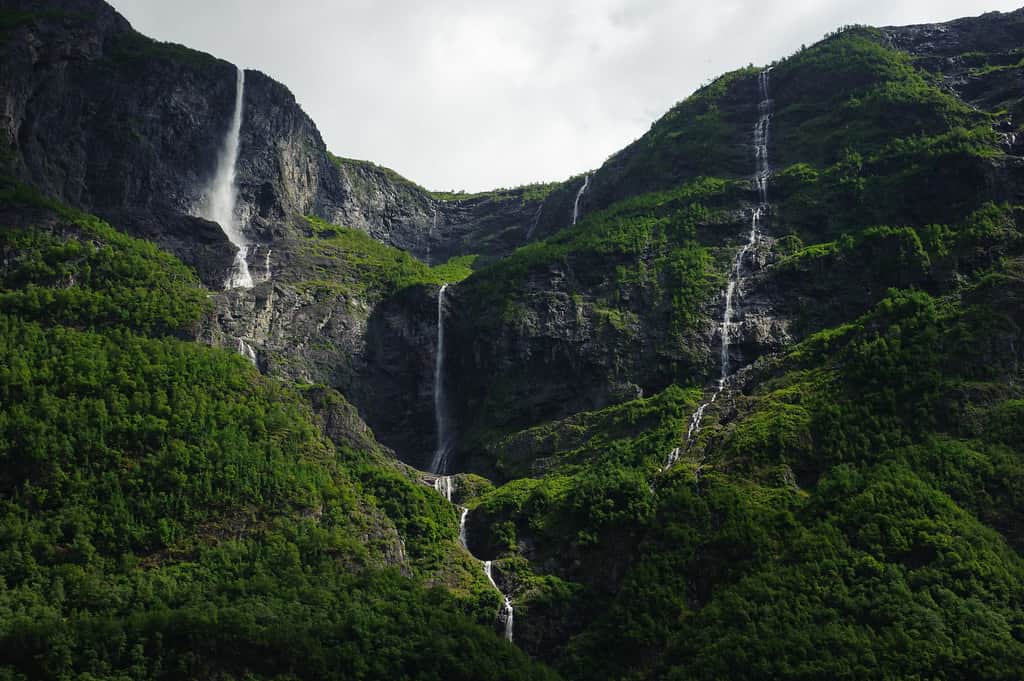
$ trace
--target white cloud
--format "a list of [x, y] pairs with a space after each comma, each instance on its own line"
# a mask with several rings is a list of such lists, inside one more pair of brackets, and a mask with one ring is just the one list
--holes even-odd
[[765, 63], [788, 54], [844, 23], [887, 25], [944, 20], [991, 10], [1011, 10], [1019, 0], [906, 0], [896, 3], [886, 0], [675, 0], [519, 0], [437, 0], [427, 3], [404, 0], [217, 0], [113, 0], [113, 4], [143, 33], [205, 50], [244, 66], [259, 69], [284, 82], [317, 123], [329, 147], [338, 155], [366, 158], [391, 167], [430, 188], [475, 190], [566, 177], [601, 164], [606, 157], [645, 132], [655, 118], [711, 77], [749, 63]]

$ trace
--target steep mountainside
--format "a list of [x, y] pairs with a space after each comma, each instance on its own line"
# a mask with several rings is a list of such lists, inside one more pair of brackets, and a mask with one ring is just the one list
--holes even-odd
[[[222, 60], [181, 46], [155, 42], [135, 32], [122, 17], [100, 0], [12, 0], [4, 4], [0, 91], [5, 99], [0, 126], [0, 161], [8, 174], [60, 200], [101, 216], [131, 234], [153, 241], [193, 267], [210, 289], [222, 289], [236, 251], [217, 226], [198, 216], [232, 117], [236, 83], [235, 68]], [[406, 394], [406, 378], [372, 392], [357, 389], [370, 375], [378, 385], [392, 375], [393, 367], [377, 365], [370, 317], [381, 296], [353, 294], [340, 298], [335, 288], [324, 302], [322, 254], [309, 247], [309, 216], [364, 232], [383, 243], [403, 249], [429, 264], [443, 263], [457, 256], [479, 256], [481, 263], [507, 254], [528, 240], [542, 218], [564, 226], [571, 218], [571, 205], [556, 219], [546, 201], [552, 186], [533, 186], [478, 195], [435, 195], [392, 172], [369, 163], [338, 158], [328, 153], [317, 129], [285, 87], [256, 71], [245, 74], [237, 179], [241, 233], [250, 244], [246, 257], [258, 289], [222, 292], [204, 338], [235, 349], [243, 339], [255, 350], [261, 367], [291, 378], [325, 382], [346, 390], [389, 444], [402, 447], [411, 438], [388, 421], [396, 405], [392, 396]], [[421, 419], [419, 399], [399, 401], [401, 422]], [[307, 347], [312, 336], [327, 336], [327, 347], [311, 356]], [[413, 333], [413, 344], [395, 349], [401, 355], [414, 354], [421, 346]]]
[[[451, 293], [448, 387], [459, 427], [458, 470], [474, 469], [506, 484], [470, 500], [470, 548], [495, 562], [500, 581], [518, 604], [518, 642], [574, 678], [960, 678], [984, 669], [986, 678], [1013, 678], [1023, 658], [1021, 521], [1024, 463], [1016, 426], [1021, 397], [1024, 161], [1013, 116], [1024, 94], [1017, 52], [1024, 11], [935, 27], [879, 30], [851, 27], [764, 70], [730, 73], [684, 102], [590, 178], [580, 223], [473, 275]], [[766, 191], [750, 176], [766, 157], [770, 170]]]
[[843, 29], [775, 64], [728, 73], [681, 102], [600, 168], [562, 182], [471, 195], [430, 192], [384, 167], [331, 155], [288, 89], [257, 72], [245, 71], [237, 164], [238, 211], [254, 287], [224, 288], [236, 251], [218, 225], [197, 216], [234, 114], [236, 69], [212, 56], [146, 39], [100, 0], [8, 0], [0, 10], [0, 163], [0, 678], [116, 678], [1018, 679], [1024, 653], [1024, 10], [925, 26]]
[[[292, 387], [263, 377], [242, 357], [175, 338], [204, 315], [208, 296], [185, 266], [151, 244], [126, 237], [98, 219], [42, 198], [30, 189], [8, 183], [0, 187], [2, 270], [0, 368], [0, 669], [6, 678], [115, 678], [278, 678], [297, 669], [315, 678], [383, 678], [402, 667], [464, 678], [544, 678], [546, 674], [487, 630], [499, 597], [457, 542], [457, 519], [451, 506], [383, 451], [343, 397], [329, 390]], [[464, 671], [449, 668], [450, 649], [460, 650]]]

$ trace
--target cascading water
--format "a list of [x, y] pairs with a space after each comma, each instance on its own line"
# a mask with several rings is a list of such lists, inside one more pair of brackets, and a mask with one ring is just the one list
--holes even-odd
[[447, 501], [452, 502], [454, 490], [454, 479], [450, 476], [440, 476], [435, 480], [434, 487]]
[[469, 509], [464, 507], [460, 507], [459, 540], [460, 544], [468, 550], [467, 543], [467, 537], [466, 524], [468, 517]]
[[[484, 573], [493, 587], [497, 590], [502, 599], [501, 611], [499, 618], [503, 625], [504, 637], [511, 643], [513, 639], [514, 617], [514, 608], [510, 598], [502, 592], [493, 577], [492, 561], [481, 561]], [[434, 482], [434, 487], [448, 502], [453, 503], [453, 497], [456, 486], [454, 477], [443, 475], [437, 477]], [[469, 552], [467, 536], [467, 524], [469, 509], [455, 504], [460, 513], [458, 537], [460, 544]]]
[[237, 342], [237, 348], [238, 352], [249, 360], [254, 366], [258, 366], [257, 354], [252, 346], [244, 340], [238, 337]]
[[572, 224], [576, 226], [579, 215], [579, 206], [581, 198], [589, 187], [590, 177], [588, 173], [585, 177], [584, 183], [579, 189], [575, 198], [573, 210], [573, 217]]
[[435, 362], [433, 394], [436, 434], [436, 448], [430, 467], [430, 472], [444, 474], [448, 467], [448, 463], [451, 447], [450, 437], [448, 431], [448, 420], [446, 396], [444, 389], [444, 370], [445, 342], [444, 307], [446, 289], [449, 284], [443, 284], [439, 290], [437, 300], [437, 340]]
[[[448, 501], [454, 504], [453, 499], [456, 486], [454, 477], [445, 474], [449, 466], [449, 457], [451, 450], [446, 396], [444, 386], [445, 328], [444, 319], [445, 297], [448, 284], [444, 284], [439, 288], [437, 300], [437, 337], [433, 391], [435, 420], [437, 436], [437, 445], [429, 471], [438, 475], [434, 482], [434, 488]], [[501, 615], [506, 639], [512, 641], [514, 611], [510, 598], [502, 593], [492, 576], [491, 561], [482, 561], [484, 571], [490, 582], [502, 597], [503, 602]], [[456, 505], [460, 512], [459, 531], [459, 541], [468, 552], [467, 534], [466, 525], [470, 509]]]
[[[503, 620], [505, 640], [513, 642], [514, 615], [514, 610], [510, 598], [502, 594], [503, 601], [501, 619]], [[485, 574], [492, 585], [501, 595], [501, 591], [493, 578], [492, 565], [492, 561], [483, 561], [483, 566]]]
[[526, 235], [526, 241], [528, 242], [532, 239], [537, 227], [538, 227], [543, 210], [544, 203], [541, 202], [536, 211]]
[[[773, 105], [769, 89], [770, 66], [758, 75], [759, 98], [758, 107], [759, 115], [753, 131], [753, 142], [755, 157], [754, 187], [758, 195], [758, 205], [751, 211], [750, 230], [747, 241], [736, 255], [724, 294], [725, 302], [723, 315], [719, 330], [721, 341], [720, 364], [720, 375], [710, 400], [700, 405], [691, 417], [684, 448], [688, 450], [700, 431], [705, 412], [725, 389], [729, 378], [732, 374], [730, 355], [731, 337], [734, 321], [742, 312], [735, 300], [737, 292], [742, 296], [743, 282], [749, 274], [747, 263], [748, 257], [759, 242], [761, 221], [769, 211], [767, 188], [770, 175], [770, 167], [768, 155], [768, 144]], [[683, 448], [674, 448], [668, 456], [663, 471], [671, 468], [682, 455]], [[698, 479], [701, 470], [698, 466]]]
[[246, 259], [250, 245], [244, 236], [236, 212], [237, 196], [236, 169], [239, 152], [244, 94], [244, 72], [240, 67], [237, 71], [235, 107], [232, 122], [219, 157], [216, 173], [205, 193], [199, 216], [219, 224], [231, 243], [238, 248], [231, 271], [225, 283], [225, 288], [252, 288], [253, 282]]

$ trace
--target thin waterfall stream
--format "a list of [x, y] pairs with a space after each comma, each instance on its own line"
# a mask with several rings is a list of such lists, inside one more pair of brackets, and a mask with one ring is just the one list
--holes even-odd
[[590, 181], [590, 175], [586, 174], [584, 183], [577, 192], [574, 203], [573, 212], [572, 224], [576, 226], [579, 216], [579, 207], [581, 199], [589, 187]]
[[[744, 282], [750, 274], [747, 262], [749, 257], [760, 241], [762, 219], [768, 215], [769, 207], [767, 190], [770, 173], [768, 145], [773, 106], [769, 88], [771, 66], [758, 73], [759, 100], [758, 105], [758, 118], [753, 130], [753, 141], [755, 161], [754, 187], [758, 196], [758, 205], [751, 210], [750, 229], [747, 241], [736, 254], [724, 293], [725, 303], [719, 330], [721, 341], [719, 378], [709, 400], [701, 404], [691, 416], [684, 446], [673, 449], [669, 454], [662, 470], [669, 470], [691, 446], [700, 432], [706, 410], [724, 391], [733, 372], [731, 367], [730, 350], [733, 329], [737, 319], [742, 315], [742, 307], [736, 299], [742, 296]], [[698, 481], [703, 463], [697, 469]]]
[[448, 420], [447, 403], [444, 388], [445, 332], [444, 317], [445, 296], [448, 286], [446, 282], [439, 289], [437, 298], [436, 347], [433, 388], [433, 400], [436, 434], [436, 447], [430, 466], [430, 472], [443, 475], [447, 472], [451, 447], [450, 437], [448, 433]]
[[[435, 490], [456, 507], [459, 512], [459, 543], [469, 552], [467, 537], [467, 522], [470, 510], [455, 503], [453, 498], [456, 488], [455, 476], [447, 474], [452, 446], [452, 440], [449, 432], [450, 424], [444, 378], [445, 342], [445, 301], [448, 284], [440, 286], [437, 298], [437, 336], [433, 390], [435, 425], [437, 430], [435, 451], [430, 466], [430, 472], [437, 475], [433, 484]], [[514, 610], [510, 597], [503, 593], [493, 578], [492, 561], [480, 561], [485, 575], [502, 598], [502, 605], [499, 620], [503, 623], [505, 639], [512, 643], [513, 635]]]

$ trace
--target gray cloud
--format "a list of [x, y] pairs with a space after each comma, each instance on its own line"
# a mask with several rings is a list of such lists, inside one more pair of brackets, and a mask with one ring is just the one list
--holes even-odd
[[748, 63], [762, 64], [788, 54], [844, 23], [891, 25], [945, 20], [990, 10], [1012, 10], [1021, 0], [766, 0], [676, 0], [523, 0], [513, 3], [490, 0], [339, 0], [175, 0], [113, 0], [113, 4], [141, 31], [157, 39], [183, 43], [269, 74], [287, 84], [320, 128], [330, 149], [340, 155], [368, 159], [387, 165], [429, 188], [477, 190], [541, 180], [557, 180], [599, 165], [609, 155], [645, 132], [653, 120], [710, 78]]

